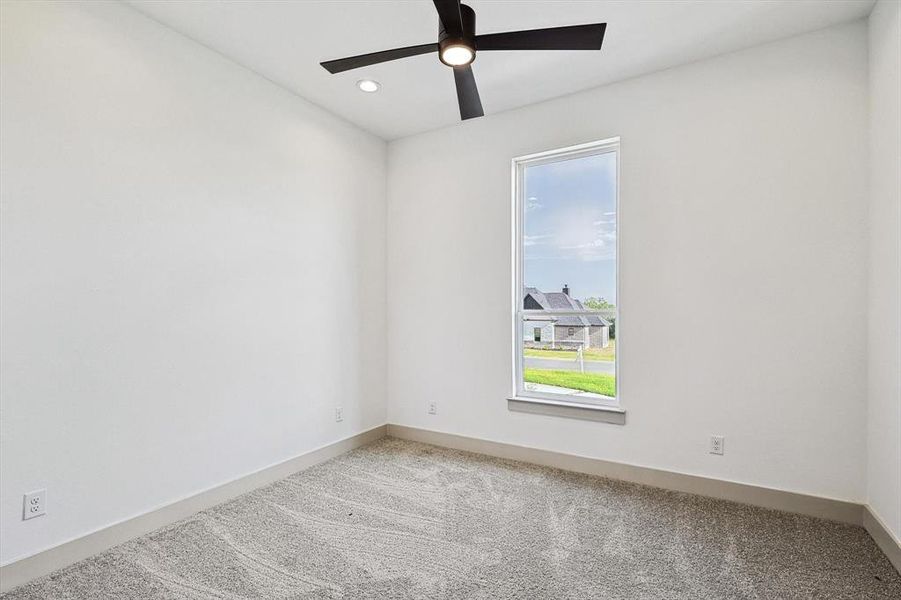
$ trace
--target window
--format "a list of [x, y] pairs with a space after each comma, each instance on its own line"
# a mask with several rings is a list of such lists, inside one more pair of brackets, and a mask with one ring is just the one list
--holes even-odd
[[546, 404], [559, 407], [622, 411], [617, 408], [616, 350], [620, 331], [617, 309], [618, 237], [618, 138], [514, 159], [514, 207], [515, 239], [514, 266], [515, 376], [512, 403]]

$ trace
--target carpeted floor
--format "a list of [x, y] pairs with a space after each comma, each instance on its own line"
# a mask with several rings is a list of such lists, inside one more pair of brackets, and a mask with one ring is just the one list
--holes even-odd
[[99, 555], [4, 595], [3, 600], [43, 599], [327, 599], [688, 599], [901, 598], [901, 578], [862, 528], [395, 440], [387, 438]]

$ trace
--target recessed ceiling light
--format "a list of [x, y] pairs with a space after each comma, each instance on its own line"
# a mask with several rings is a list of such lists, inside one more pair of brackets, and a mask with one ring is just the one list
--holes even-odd
[[357, 81], [356, 85], [361, 91], [369, 93], [377, 92], [380, 88], [380, 84], [376, 81], [368, 79], [364, 79]]

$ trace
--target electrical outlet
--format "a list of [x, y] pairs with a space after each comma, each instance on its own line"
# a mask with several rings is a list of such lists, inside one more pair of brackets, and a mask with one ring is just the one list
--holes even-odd
[[343, 420], [343, 408], [341, 407], [336, 407], [335, 410], [335, 418], [336, 422], [342, 422]]
[[46, 510], [46, 490], [42, 489], [24, 495], [23, 506], [23, 520], [31, 519], [45, 514]]
[[710, 446], [709, 453], [717, 455], [724, 455], [724, 436], [720, 436], [712, 435], [710, 438]]
[[437, 414], [437, 403], [435, 402], [429, 402], [428, 407], [428, 414], [435, 415]]

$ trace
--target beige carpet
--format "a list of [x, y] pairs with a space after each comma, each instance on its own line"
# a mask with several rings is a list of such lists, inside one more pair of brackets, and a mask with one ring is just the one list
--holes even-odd
[[395, 440], [386, 439], [275, 483], [8, 593], [3, 600], [41, 599], [326, 599], [688, 599], [901, 598], [901, 579], [862, 528]]

